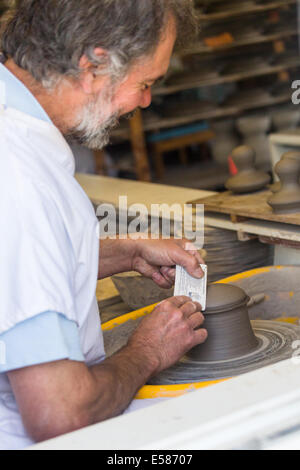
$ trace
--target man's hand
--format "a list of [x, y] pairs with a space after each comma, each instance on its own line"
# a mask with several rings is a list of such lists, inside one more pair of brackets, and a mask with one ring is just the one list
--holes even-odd
[[136, 347], [142, 347], [144, 350], [157, 366], [153, 374], [154, 375], [176, 363], [185, 353], [195, 346], [204, 342], [207, 338], [207, 331], [200, 328], [204, 321], [204, 317], [201, 312], [201, 305], [196, 302], [192, 302], [190, 298], [183, 296], [177, 296], [166, 300], [160, 303], [149, 316], [145, 317], [129, 341], [128, 346], [134, 349]]
[[135, 255], [132, 260], [132, 270], [138, 272], [146, 277], [151, 278], [159, 286], [165, 288], [171, 288], [175, 280], [175, 266], [179, 265], [185, 268], [188, 273], [194, 277], [201, 278], [204, 274], [199, 264], [205, 264], [199, 253], [193, 245], [185, 239], [181, 240], [170, 239], [172, 240], [136, 240]]
[[199, 265], [204, 263], [199, 253], [192, 243], [184, 239], [180, 240], [170, 239], [171, 240], [131, 239], [106, 239], [100, 241], [99, 270], [98, 279], [102, 279], [120, 273], [130, 271], [136, 271], [148, 278], [152, 278], [155, 283], [164, 288], [170, 288], [174, 284], [175, 278], [175, 267], [177, 264], [183, 266], [189, 274], [197, 278], [201, 278], [203, 273]]

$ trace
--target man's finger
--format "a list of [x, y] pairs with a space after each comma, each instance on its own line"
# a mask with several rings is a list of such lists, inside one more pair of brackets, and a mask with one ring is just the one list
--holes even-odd
[[189, 322], [189, 323], [193, 329], [199, 328], [204, 323], [205, 319], [202, 313], [198, 311], [197, 312], [191, 315], [188, 320]]
[[189, 301], [181, 307], [181, 311], [183, 312], [186, 317], [189, 317], [197, 312], [201, 312], [201, 306], [199, 303], [191, 301]]
[[195, 250], [197, 251], [189, 251], [189, 253], [193, 255], [197, 260], [199, 263], [200, 264], [205, 264], [205, 262], [201, 256], [199, 252], [200, 251]]
[[179, 264], [192, 276], [196, 278], [202, 278], [204, 275], [204, 273], [200, 266], [200, 262], [198, 261], [197, 257], [185, 251], [181, 251], [180, 261], [177, 263]]
[[173, 283], [171, 282], [163, 276], [160, 272], [156, 271], [152, 273], [152, 280], [159, 286], [163, 288], [168, 289], [172, 287]]
[[194, 331], [194, 337], [195, 339], [194, 346], [201, 344], [205, 342], [208, 336], [208, 331], [203, 328], [201, 328]]
[[174, 284], [175, 280], [176, 273], [176, 269], [168, 267], [162, 267], [160, 270], [160, 271], [167, 280], [172, 283], [172, 285]]
[[175, 296], [168, 299], [167, 300], [172, 303], [175, 307], [180, 308], [185, 304], [189, 302], [191, 302], [191, 300], [189, 297], [185, 296]]

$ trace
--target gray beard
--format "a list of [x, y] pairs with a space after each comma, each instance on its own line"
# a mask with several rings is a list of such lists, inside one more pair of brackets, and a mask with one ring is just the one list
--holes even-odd
[[102, 149], [107, 146], [110, 140], [110, 135], [113, 129], [117, 127], [119, 122], [118, 115], [113, 115], [100, 125], [97, 129], [93, 129], [85, 127], [83, 123], [69, 130], [69, 131], [66, 137], [70, 140], [75, 142], [78, 144], [83, 145], [93, 150], [98, 150]]
[[[80, 112], [77, 118], [78, 124], [69, 130], [66, 136], [69, 140], [81, 145], [83, 145], [93, 150], [99, 150], [107, 146], [110, 140], [110, 135], [113, 129], [115, 129], [119, 124], [120, 115], [118, 111], [112, 114], [103, 113], [102, 109], [109, 109], [111, 104], [111, 98], [106, 92], [96, 101], [90, 101]], [[136, 111], [134, 111], [121, 116], [124, 119], [128, 119], [132, 118]]]
[[97, 103], [91, 102], [79, 113], [78, 120], [79, 124], [69, 130], [66, 137], [72, 141], [85, 146], [93, 150], [102, 149], [109, 143], [111, 131], [118, 125], [119, 121], [118, 113], [115, 113], [107, 117], [103, 117], [103, 113], [98, 110]]

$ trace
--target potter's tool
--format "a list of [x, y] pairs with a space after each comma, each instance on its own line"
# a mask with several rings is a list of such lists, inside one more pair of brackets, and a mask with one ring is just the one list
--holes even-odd
[[[294, 351], [293, 344], [300, 339], [300, 326], [271, 321], [257, 320], [250, 322], [248, 312], [249, 298], [241, 288], [228, 284], [215, 284], [208, 287], [204, 326], [208, 332], [208, 338], [206, 342], [197, 346], [190, 351], [174, 366], [150, 380], [152, 385], [158, 385], [179, 384], [215, 380], [236, 376], [277, 362], [293, 356]], [[260, 296], [257, 301], [265, 299]]]
[[178, 265], [176, 267], [176, 273], [174, 293], [175, 296], [179, 296], [181, 295], [189, 297], [194, 301], [199, 302], [202, 307], [203, 312], [206, 307], [206, 301], [207, 279], [207, 266], [200, 264], [201, 267], [205, 275], [200, 279], [195, 278], [189, 275], [186, 270], [182, 267]]

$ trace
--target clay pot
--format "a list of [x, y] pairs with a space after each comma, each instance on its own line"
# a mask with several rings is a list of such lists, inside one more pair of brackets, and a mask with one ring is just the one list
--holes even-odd
[[212, 284], [208, 286], [207, 295], [207, 306], [204, 314], [205, 318], [204, 327], [208, 332], [208, 338], [204, 343], [192, 349], [187, 355], [191, 359], [201, 362], [211, 362], [228, 360], [246, 355], [252, 352], [257, 348], [259, 343], [252, 329], [248, 313], [247, 305], [249, 298], [243, 290], [238, 287], [228, 284]]
[[255, 167], [255, 151], [251, 147], [245, 146], [239, 146], [232, 153], [233, 160], [238, 170], [238, 174], [228, 179], [225, 185], [227, 189], [236, 193], [246, 193], [258, 191], [266, 186], [270, 182], [271, 178], [268, 174], [258, 170]]
[[271, 118], [268, 116], [252, 115], [254, 116], [245, 116], [237, 119], [236, 124], [237, 128], [242, 134], [246, 136], [255, 135], [259, 133], [264, 133], [268, 132], [271, 126]]
[[271, 158], [270, 147], [267, 133], [271, 126], [271, 118], [268, 116], [253, 115], [240, 118], [236, 121], [236, 126], [239, 131], [243, 137], [243, 143], [251, 147], [255, 150], [256, 154], [256, 162], [255, 162], [258, 167], [269, 167], [271, 164]]
[[[290, 152], [286, 152], [282, 157], [283, 158], [300, 159], [300, 152], [298, 151], [288, 151]], [[273, 194], [277, 193], [281, 190], [282, 186], [281, 182], [279, 181], [278, 181], [274, 183], [269, 187]]]
[[296, 128], [299, 122], [300, 118], [300, 110], [296, 109], [284, 109], [286, 110], [281, 110], [274, 113], [273, 116], [273, 122], [274, 126], [277, 131], [283, 131], [288, 129], [292, 129]]
[[231, 120], [225, 120], [214, 122], [212, 126], [213, 131], [215, 132], [216, 138], [211, 141], [211, 147], [214, 160], [218, 163], [223, 166], [227, 165], [229, 155], [230, 155], [234, 148], [238, 146], [239, 142], [238, 137], [234, 133], [234, 121], [230, 119]]
[[300, 173], [300, 152], [289, 152], [284, 154], [280, 161], [276, 164], [275, 171], [279, 178], [281, 183], [280, 190], [274, 194], [268, 199], [268, 203], [276, 214], [284, 214], [300, 212], [300, 187], [299, 183]]

